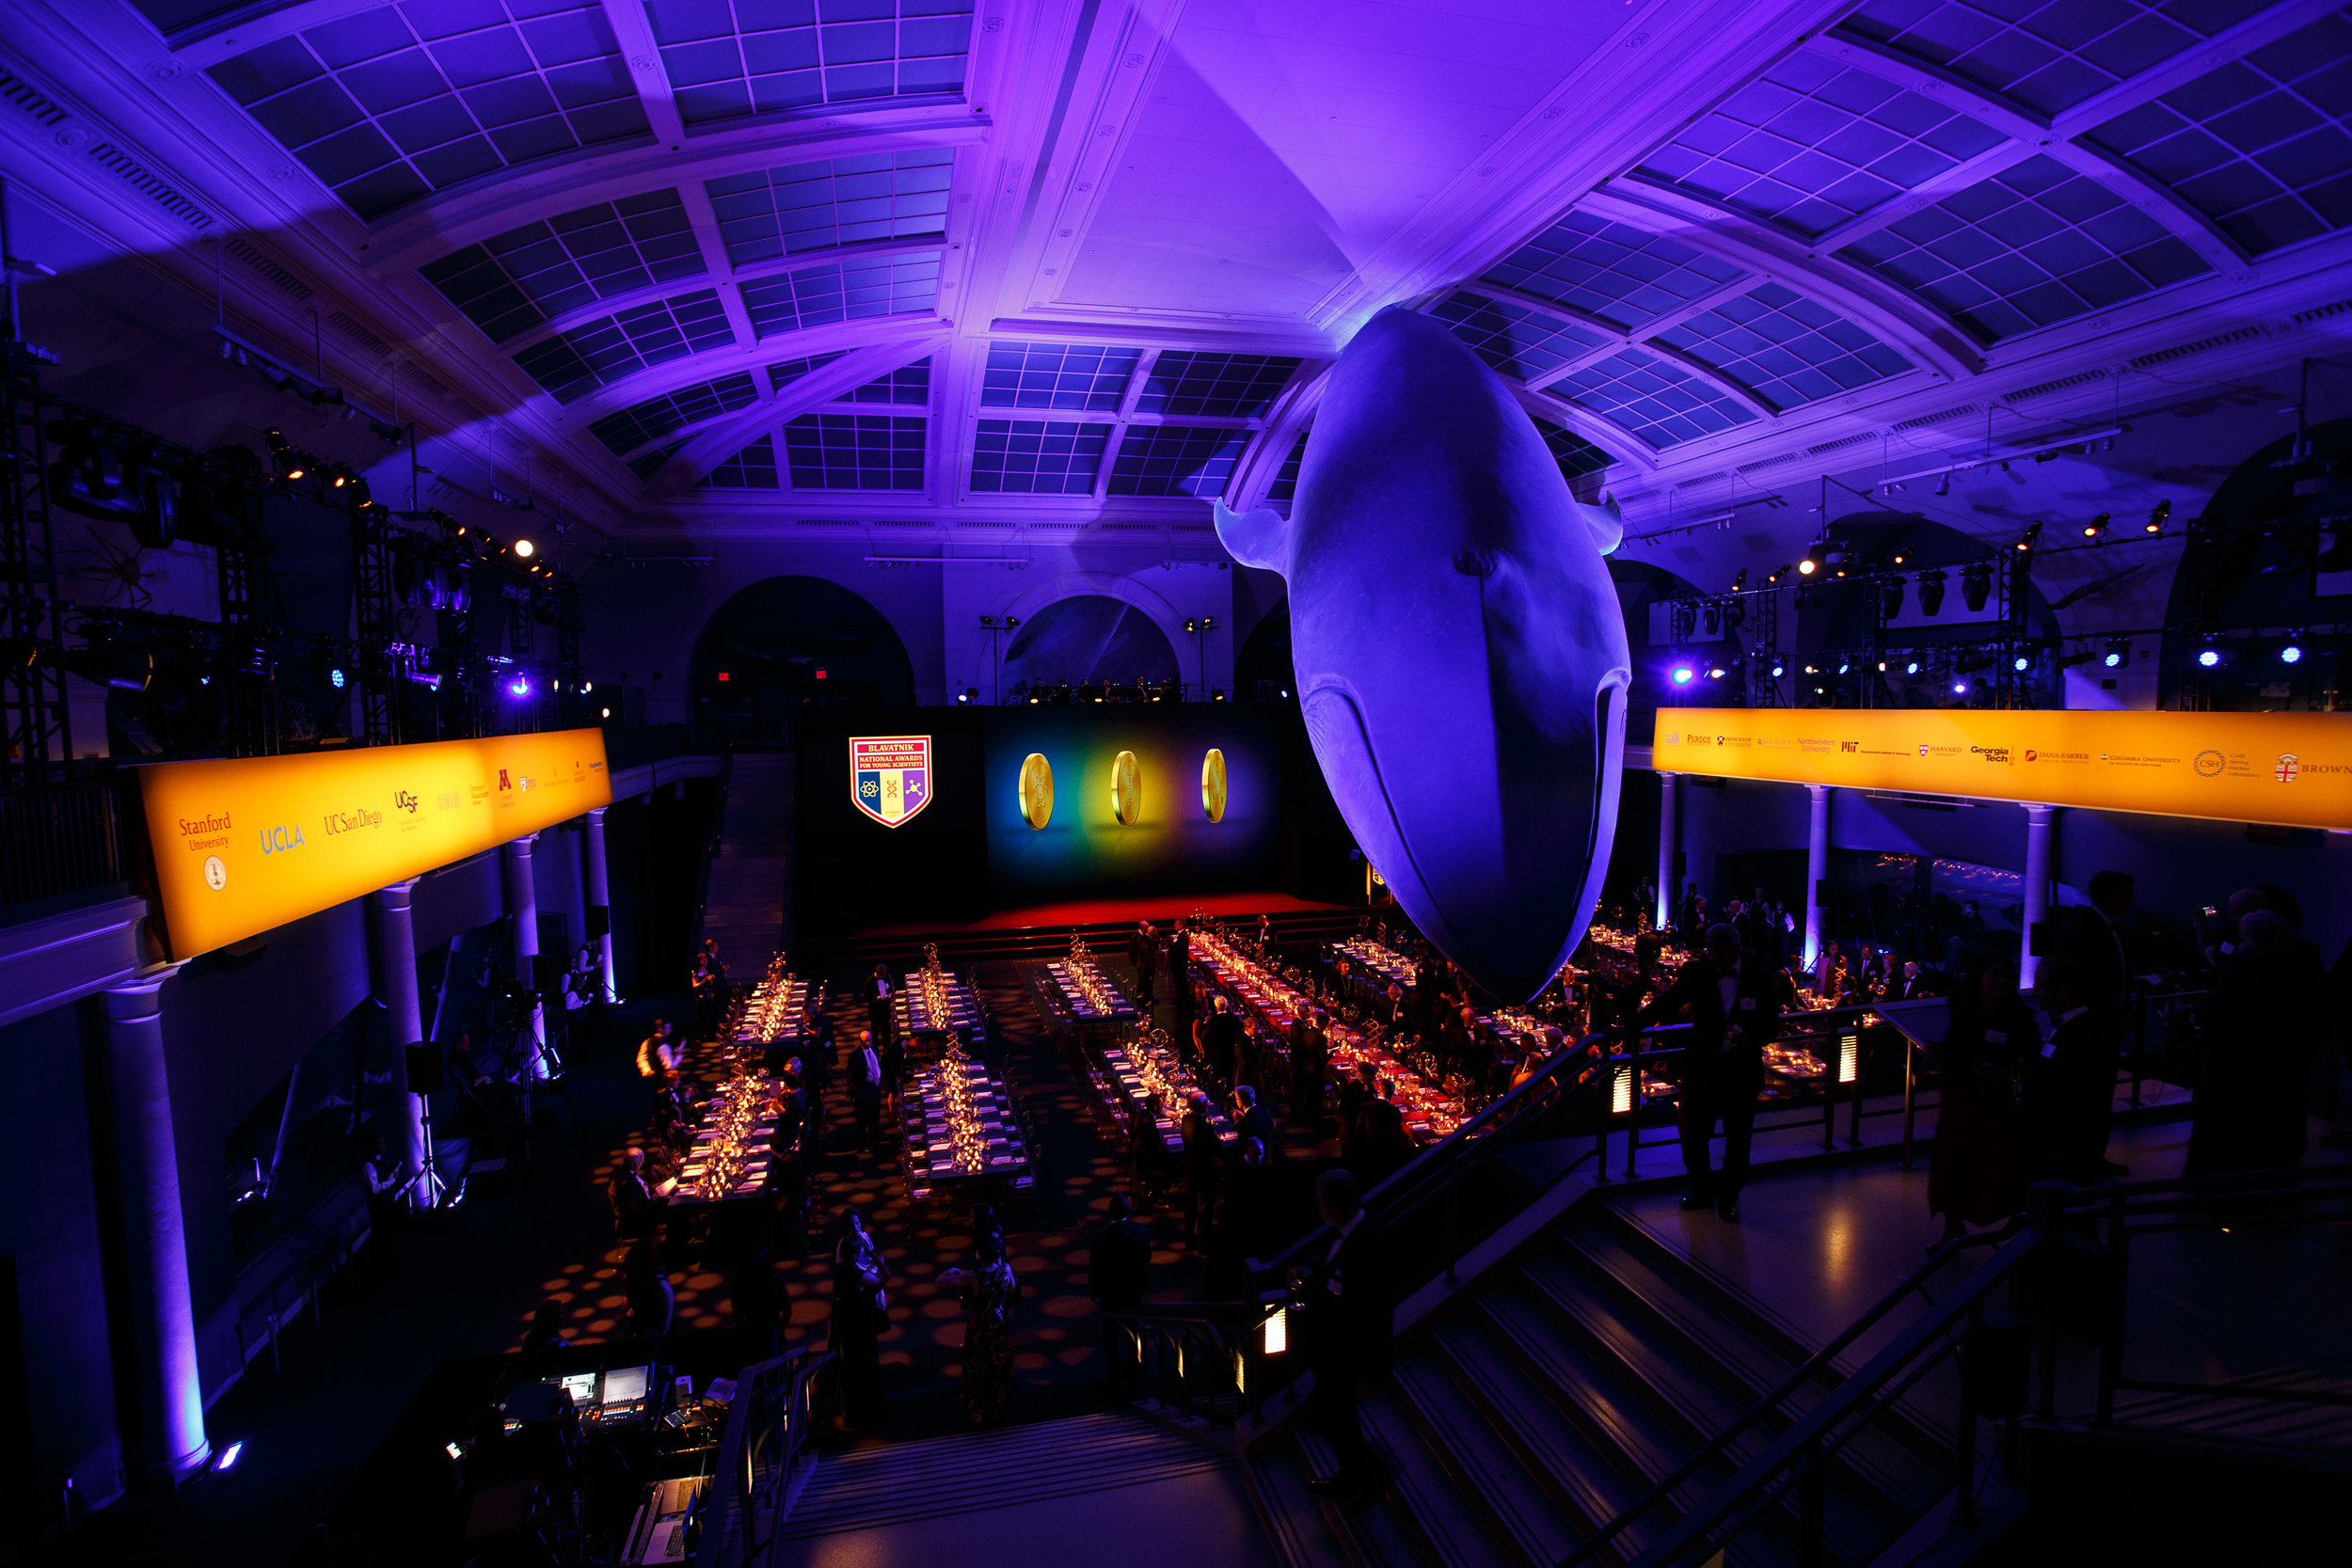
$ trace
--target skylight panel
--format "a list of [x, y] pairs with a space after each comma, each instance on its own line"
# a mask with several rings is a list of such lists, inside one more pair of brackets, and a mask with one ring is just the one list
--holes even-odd
[[1840, 253], [1916, 293], [1988, 343], [2090, 312], [2209, 270], [2188, 245], [2103, 185], [2039, 155], [1864, 237]]
[[1496, 372], [1526, 382], [1551, 371], [1609, 341], [1601, 332], [1533, 309], [1466, 292], [1457, 292], [1433, 308], [1430, 313], [1445, 323]]
[[1659, 340], [1740, 384], [1776, 409], [1787, 409], [1858, 388], [1911, 369], [1909, 361], [1864, 328], [1778, 283], [1768, 283], [1750, 293], [1725, 301], [1658, 335]]
[[1533, 421], [1539, 435], [1557, 462], [1565, 477], [1572, 481], [1601, 472], [1613, 466], [1615, 460], [1600, 448], [1561, 426], [1537, 419]]
[[1266, 495], [1266, 504], [1286, 518], [1290, 516], [1295, 498], [1296, 486], [1310, 431], [1302, 430], [1269, 486]]
[[733, 457], [719, 465], [698, 483], [697, 489], [779, 489], [781, 485], [771, 436], [762, 436]]
[[618, 457], [687, 427], [750, 405], [758, 397], [752, 376], [746, 372], [723, 377], [710, 382], [651, 398], [593, 423], [589, 432]]
[[840, 358], [846, 351], [834, 351], [830, 353], [796, 358], [769, 365], [766, 372], [772, 390], [780, 390], [787, 385]]
[[1659, 356], [1630, 348], [1603, 360], [1581, 368], [1547, 388], [1554, 395], [1602, 415], [1654, 448], [1663, 449], [1756, 420], [1755, 413], [1696, 375]]
[[2254, 256], [2352, 224], [2352, 17], [2340, 10], [2099, 126], [2089, 137], [2185, 201]]
[[786, 425], [787, 452], [792, 488], [798, 490], [920, 491], [924, 485], [926, 421], [922, 419], [876, 415], [820, 413], [802, 416]]
[[761, 339], [840, 321], [930, 311], [935, 306], [939, 259], [936, 251], [922, 254], [831, 262], [742, 284], [741, 293], [752, 325]]
[[977, 492], [1085, 495], [1091, 494], [1113, 426], [1097, 422], [995, 420], [982, 419], [977, 423], [970, 488]]
[[592, 206], [512, 230], [421, 268], [419, 273], [494, 341], [505, 341], [548, 320], [632, 290], [703, 275], [707, 270], [676, 191], [665, 189]]
[[893, 371], [846, 393], [841, 401], [908, 405], [927, 405], [930, 395], [931, 360], [928, 357]]
[[1135, 406], [1138, 412], [1181, 416], [1243, 419], [1262, 417], [1301, 362], [1295, 358], [1214, 352], [1165, 351], [1155, 359]]
[[1246, 430], [1199, 426], [1128, 426], [1115, 461], [1107, 491], [1114, 496], [1212, 498], [1223, 493], [1249, 434]]
[[516, 353], [513, 360], [560, 403], [569, 404], [640, 369], [734, 341], [733, 334], [714, 291], [707, 290], [644, 305], [579, 326]]
[[686, 440], [682, 437], [628, 460], [628, 467], [640, 481], [648, 480], [684, 446]]
[[690, 127], [762, 113], [908, 97], [961, 93], [970, 34], [970, 0], [647, 0], [646, 8], [681, 117]]
[[730, 263], [739, 266], [788, 254], [850, 244], [941, 235], [945, 230], [954, 154], [952, 149], [929, 149], [834, 159], [706, 181]]
[[1800, 51], [1776, 66], [1646, 158], [1635, 172], [1718, 200], [1810, 236], [1838, 226], [1943, 174], [1957, 164], [1998, 146], [2006, 138], [1981, 121], [1857, 69]]
[[2162, 63], [2268, 7], [2272, 0], [1869, 0], [1837, 26], [1953, 73], [2047, 117], [2070, 109], [2131, 76]]
[[373, 219], [419, 198], [512, 165], [646, 135], [650, 129], [601, 8], [592, 0], [478, 0], [466, 4], [413, 4], [373, 8], [262, 45], [210, 68], [212, 78], [363, 219]]
[[979, 401], [986, 407], [1089, 411], [1112, 411], [1118, 409], [1141, 354], [1139, 349], [1034, 342], [1000, 341], [990, 344]]
[[1573, 213], [1486, 274], [1489, 281], [1579, 309], [1629, 329], [1677, 309], [1742, 277], [1742, 269], [1672, 240], [1584, 214]]

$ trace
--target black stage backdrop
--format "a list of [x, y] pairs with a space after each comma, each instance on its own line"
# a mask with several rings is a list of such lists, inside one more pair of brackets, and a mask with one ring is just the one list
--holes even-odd
[[[1361, 902], [1364, 869], [1317, 768], [1295, 708], [1288, 705], [1116, 705], [799, 710], [795, 928], [803, 941], [879, 924], [955, 923], [1062, 897], [1277, 890], [1321, 902]], [[927, 805], [893, 828], [858, 811], [850, 753], [851, 737], [928, 736], [931, 768]], [[1030, 753], [1045, 756], [1054, 775], [1054, 814], [1045, 829], [1031, 829], [1022, 816], [1017, 782]], [[1120, 752], [1134, 752], [1139, 766], [1144, 809], [1132, 827], [1112, 821], [1109, 775]], [[1222, 753], [1229, 784], [1224, 819], [1209, 823], [1201, 796], [1201, 770], [1210, 747]]]

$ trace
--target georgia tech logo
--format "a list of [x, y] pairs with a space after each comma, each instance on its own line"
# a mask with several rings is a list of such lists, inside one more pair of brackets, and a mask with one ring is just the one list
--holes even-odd
[[298, 823], [260, 830], [260, 838], [264, 854], [282, 853], [304, 847], [304, 840]]
[[392, 799], [396, 809], [414, 816], [419, 809], [420, 801], [413, 793], [404, 789], [396, 791]]

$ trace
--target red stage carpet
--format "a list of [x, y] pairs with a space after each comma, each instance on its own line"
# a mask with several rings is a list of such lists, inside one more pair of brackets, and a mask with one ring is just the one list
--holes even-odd
[[1343, 911], [1347, 906], [1305, 901], [1274, 890], [1226, 894], [1149, 895], [1069, 900], [1003, 911], [978, 920], [959, 924], [935, 922], [877, 926], [860, 928], [854, 935], [866, 938], [1082, 926], [1116, 921], [1150, 920], [1157, 924], [1197, 912], [1219, 917], [1308, 911]]

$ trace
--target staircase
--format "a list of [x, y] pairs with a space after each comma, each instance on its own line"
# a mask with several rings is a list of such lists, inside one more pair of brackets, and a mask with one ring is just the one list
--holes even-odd
[[775, 1532], [764, 1561], [772, 1567], [844, 1560], [845, 1551], [861, 1562], [889, 1564], [940, 1560], [1010, 1561], [1041, 1504], [1064, 1552], [1083, 1552], [1091, 1542], [1106, 1560], [1152, 1565], [1213, 1561], [1247, 1568], [1267, 1561], [1232, 1457], [1124, 1410], [920, 1441], [861, 1447], [819, 1459]]
[[715, 938], [737, 983], [757, 980], [771, 956], [784, 944], [796, 759], [791, 752], [738, 752], [729, 760], [717, 848], [707, 871], [701, 935]]
[[[1610, 1205], [1589, 1199], [1398, 1343], [1395, 1378], [1361, 1406], [1367, 1434], [1391, 1465], [1395, 1481], [1360, 1513], [1340, 1509], [1306, 1490], [1307, 1480], [1334, 1467], [1328, 1449], [1298, 1421], [1246, 1456], [1248, 1476], [1271, 1536], [1294, 1568], [1552, 1568], [1601, 1524], [1619, 1514], [1813, 1354], [1745, 1298], [1658, 1243]], [[1898, 1415], [1859, 1436], [1825, 1490], [1829, 1560], [1867, 1563], [1950, 1489], [1951, 1439], [1914, 1416]], [[1827, 1371], [1677, 1492], [1672, 1510], [1652, 1513], [1602, 1554], [1601, 1561], [1629, 1561], [1661, 1527], [1751, 1459], [1839, 1381]], [[1730, 1563], [1795, 1564], [1794, 1512], [1769, 1513], [1732, 1545]]]

